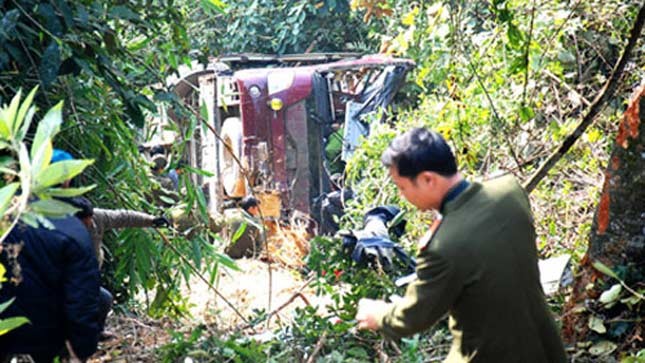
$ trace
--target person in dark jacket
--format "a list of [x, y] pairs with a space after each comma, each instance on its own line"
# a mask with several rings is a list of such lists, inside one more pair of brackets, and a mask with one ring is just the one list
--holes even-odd
[[100, 329], [98, 321], [99, 270], [88, 231], [78, 218], [70, 217], [49, 220], [54, 225], [51, 229], [41, 226], [35, 228], [22, 223], [16, 224], [3, 243], [3, 249], [0, 260], [8, 269], [8, 281], [3, 284], [0, 290], [0, 303], [16, 298], [4, 312], [0, 313], [0, 319], [19, 316], [26, 317], [31, 322], [0, 336], [0, 361], [12, 354], [29, 354], [37, 362], [50, 362], [65, 349], [66, 340], [73, 351], [69, 353], [83, 360], [89, 357], [96, 351]]
[[[87, 198], [81, 197], [72, 198], [63, 200], [79, 209], [75, 215], [86, 227], [91, 237], [95, 254], [99, 264], [100, 269], [104, 260], [102, 248], [102, 244], [103, 236], [107, 230], [131, 227], [160, 227], [164, 226], [168, 227], [170, 223], [164, 216], [156, 217], [146, 213], [122, 209], [112, 210], [108, 209], [94, 208], [92, 204]], [[113, 295], [106, 289], [101, 286], [99, 300], [99, 311], [98, 320], [101, 331], [101, 339], [106, 339], [114, 335], [104, 329], [107, 316], [112, 308], [113, 302]]]
[[[228, 233], [231, 238], [231, 242], [224, 252], [234, 259], [238, 259], [244, 257], [257, 257], [261, 252], [263, 248], [263, 243], [261, 231], [260, 210], [260, 201], [256, 198], [252, 196], [247, 196], [239, 202], [239, 209], [231, 210], [227, 216], [227, 223], [230, 227]], [[241, 232], [234, 241], [232, 238]]]
[[455, 158], [445, 140], [437, 133], [418, 127], [394, 139], [382, 157], [383, 164], [389, 168], [391, 178], [405, 199], [419, 209], [436, 211], [440, 214], [419, 244], [415, 280], [408, 286], [405, 297], [392, 303], [368, 299], [360, 299], [356, 316], [359, 328], [377, 330], [390, 338], [396, 339], [428, 329], [448, 313], [453, 339], [452, 346], [445, 361], [453, 363], [500, 362], [544, 363], [563, 363], [567, 361], [562, 341], [540, 284], [534, 226], [528, 197], [517, 181], [511, 175], [482, 183], [466, 181], [458, 171]]

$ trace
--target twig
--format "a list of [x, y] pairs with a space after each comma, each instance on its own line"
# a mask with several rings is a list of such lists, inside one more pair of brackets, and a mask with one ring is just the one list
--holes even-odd
[[[313, 282], [316, 276], [312, 275], [294, 294], [275, 310], [266, 315], [266, 320], [269, 321], [270, 317], [274, 316], [287, 306], [293, 302], [299, 296], [307, 305], [311, 305], [307, 298], [301, 292], [312, 282]], [[260, 321], [249, 323], [244, 326], [234, 329], [235, 332], [251, 328], [258, 324], [264, 320], [260, 320]]]
[[312, 353], [307, 360], [306, 363], [313, 363], [316, 357], [322, 348], [326, 340], [329, 331], [325, 331], [320, 338], [315, 347]]
[[530, 58], [529, 60], [530, 52], [530, 47], [531, 45], [533, 32], [535, 15], [535, 0], [531, 8], [531, 17], [529, 29], [526, 46], [524, 57], [526, 67], [524, 77], [524, 84], [522, 100], [522, 106], [526, 106], [526, 100], [529, 80], [530, 66]]
[[601, 111], [610, 97], [612, 97], [617, 87], [630, 54], [632, 50], [635, 46], [641, 33], [645, 20], [645, 3], [643, 3], [637, 15], [630, 33], [630, 37], [626, 46], [610, 77], [589, 108], [587, 113], [571, 135], [566, 138], [562, 144], [546, 161], [529, 179], [524, 185], [525, 190], [530, 194], [553, 166], [558, 162], [584, 132], [592, 122], [597, 114]]
[[487, 99], [493, 113], [496, 122], [504, 135], [504, 140], [507, 146], [512, 157], [521, 171], [522, 170], [520, 165], [522, 164], [518, 158], [515, 151], [510, 143], [510, 136], [506, 132], [502, 124], [502, 120], [498, 113], [494, 103], [478, 72], [477, 71], [470, 57], [467, 56], [464, 49], [462, 49], [462, 53], [467, 59], [468, 64], [476, 79]]
[[564, 81], [560, 79], [555, 75], [547, 69], [543, 69], [542, 72], [543, 73], [553, 80], [557, 82], [562, 86], [569, 91], [574, 93], [576, 96], [580, 98], [581, 102], [585, 104], [586, 106], [590, 106], [591, 102], [589, 101], [582, 95], [574, 89], [568, 84]]

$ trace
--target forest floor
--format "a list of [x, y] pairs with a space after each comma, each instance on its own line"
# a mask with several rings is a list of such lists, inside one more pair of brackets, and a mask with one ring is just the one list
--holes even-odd
[[[189, 333], [199, 325], [222, 331], [244, 327], [247, 323], [235, 312], [202, 281], [194, 275], [190, 285], [185, 287], [185, 292], [188, 296], [190, 315], [174, 322], [170, 319], [154, 320], [142, 314], [138, 316], [111, 313], [108, 319], [106, 330], [116, 333], [114, 338], [100, 342], [98, 352], [88, 361], [93, 363], [104, 362], [155, 362], [155, 350], [172, 340], [172, 331]], [[268, 327], [265, 322], [253, 328], [253, 333], [258, 335], [289, 323], [292, 310], [309, 305], [321, 308], [331, 301], [323, 297], [317, 296], [303, 279], [297, 269], [277, 264], [271, 264], [271, 273], [267, 263], [256, 259], [241, 259], [236, 262], [241, 271], [221, 270], [214, 287], [245, 317], [252, 316], [254, 311], [259, 310], [271, 311], [279, 310], [270, 321]], [[272, 298], [269, 307], [269, 294]]]
[[[107, 331], [117, 333], [114, 338], [99, 343], [99, 350], [88, 362], [155, 362], [155, 350], [173, 340], [172, 331], [187, 335], [198, 327], [203, 327], [216, 332], [239, 330], [258, 336], [290, 323], [291, 312], [298, 307], [309, 305], [322, 309], [332, 301], [328, 298], [316, 295], [312, 288], [308, 286], [310, 281], [304, 281], [300, 272], [310, 248], [305, 227], [293, 223], [289, 228], [273, 225], [269, 226], [268, 252], [260, 259], [244, 258], [235, 261], [239, 270], [221, 268], [212, 286], [222, 295], [223, 299], [205, 282], [196, 275], [192, 276], [190, 284], [183, 287], [183, 292], [187, 299], [190, 315], [176, 321], [169, 319], [154, 320], [142, 313], [137, 315], [109, 314], [106, 326]], [[249, 329], [247, 317], [256, 316], [255, 311], [276, 312], [269, 320]], [[233, 310], [226, 301], [235, 307]], [[270, 255], [271, 264], [267, 263]]]

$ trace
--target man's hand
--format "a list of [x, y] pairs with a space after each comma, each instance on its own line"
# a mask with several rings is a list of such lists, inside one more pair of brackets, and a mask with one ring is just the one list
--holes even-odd
[[65, 341], [67, 350], [68, 350], [69, 356], [68, 362], [71, 363], [80, 363], [82, 362], [75, 353], [73, 349], [69, 340], [67, 340]]
[[163, 216], [161, 216], [154, 218], [152, 221], [152, 226], [155, 228], [166, 227], [166, 228], [170, 226], [170, 222], [167, 218]]
[[383, 301], [379, 300], [365, 299], [361, 299], [358, 303], [357, 313], [355, 318], [358, 322], [357, 329], [363, 329], [376, 330], [380, 327], [376, 317], [389, 308], [389, 304]]

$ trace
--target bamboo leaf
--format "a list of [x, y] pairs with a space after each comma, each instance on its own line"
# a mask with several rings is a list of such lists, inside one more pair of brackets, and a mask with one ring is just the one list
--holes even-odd
[[22, 93], [22, 90], [19, 90], [10, 103], [9, 107], [5, 110], [5, 114], [4, 116], [7, 128], [9, 132], [8, 134], [8, 138], [12, 138], [17, 118], [18, 110]]
[[[0, 313], [4, 312], [8, 307], [15, 299], [16, 298], [12, 298], [0, 304]], [[0, 271], [3, 271], [2, 276], [4, 279], [4, 274], [6, 271], [6, 270], [3, 265], [0, 264]], [[6, 278], [5, 279], [6, 281]]]
[[[22, 124], [22, 129], [24, 129], [26, 134], [25, 124], [27, 129], [28, 129], [31, 120], [30, 119], [25, 122], [25, 119], [27, 115], [29, 110], [32, 109], [31, 105], [33, 101], [35, 94], [38, 90], [38, 86], [35, 86], [27, 96], [20, 107], [18, 111], [16, 122], [15, 122], [12, 134], [18, 135], [18, 131]], [[22, 138], [18, 138], [18, 141], [22, 141]], [[35, 110], [32, 110], [32, 115]]]
[[597, 261], [593, 261], [592, 266], [599, 271], [606, 275], [616, 279], [620, 281], [620, 279], [616, 273], [607, 266], [601, 262], [596, 260]]
[[22, 126], [20, 130], [16, 133], [15, 138], [16, 141], [21, 142], [23, 141], [28, 131], [36, 111], [36, 107], [34, 106], [29, 108], [23, 121], [22, 122]]
[[0, 320], [0, 336], [5, 334], [11, 330], [21, 326], [24, 324], [29, 322], [28, 318], [22, 317], [14, 317], [6, 319]]
[[234, 260], [227, 255], [216, 253], [214, 257], [215, 260], [231, 270], [239, 271], [241, 270]]
[[234, 234], [231, 239], [231, 243], [234, 243], [238, 241], [238, 240], [243, 234], [246, 229], [247, 225], [247, 221], [243, 221], [238, 228]]
[[86, 193], [95, 188], [96, 186], [95, 184], [91, 184], [93, 185], [77, 188], [51, 188], [46, 190], [46, 195], [54, 197], [73, 197], [81, 195]]
[[47, 199], [45, 200], [39, 200], [30, 204], [30, 208], [35, 212], [41, 214], [45, 216], [56, 217], [61, 217], [73, 214], [80, 210], [67, 203], [54, 199]]
[[226, 14], [225, 9], [226, 5], [220, 0], [201, 0], [200, 2], [202, 6], [203, 9], [217, 12], [221, 14]]
[[3, 216], [6, 210], [9, 206], [13, 197], [15, 194], [19, 186], [19, 182], [15, 182], [7, 185], [0, 189], [0, 212]]

